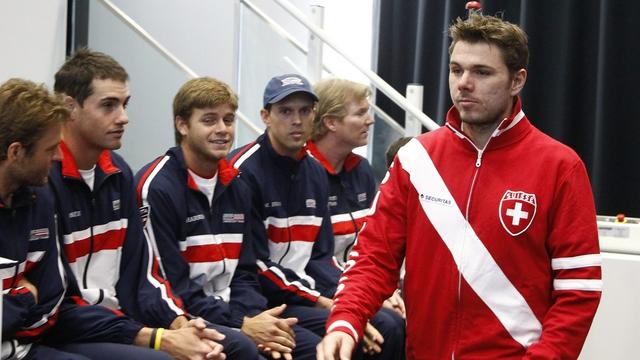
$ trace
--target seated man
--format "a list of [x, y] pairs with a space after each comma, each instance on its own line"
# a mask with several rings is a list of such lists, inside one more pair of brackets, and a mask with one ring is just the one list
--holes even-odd
[[[25, 80], [11, 79], [0, 86], [0, 185], [0, 279], [4, 288], [2, 322], [2, 358], [21, 359], [109, 359], [116, 357], [123, 359], [169, 359], [168, 354], [144, 348], [153, 342], [153, 348], [166, 351], [176, 357], [197, 356], [222, 359], [221, 346], [212, 342], [206, 343], [200, 340], [197, 327], [204, 329], [204, 324], [196, 324], [192, 327], [179, 330], [167, 330], [163, 339], [157, 336], [158, 329], [146, 328], [101, 306], [78, 306], [65, 297], [66, 278], [58, 254], [54, 200], [50, 190], [41, 186], [47, 182], [47, 173], [53, 161], [62, 158], [59, 149], [61, 124], [68, 119], [69, 112], [62, 102], [50, 95], [46, 88]], [[201, 336], [216, 340], [222, 338], [215, 330], [202, 330]], [[151, 341], [154, 332], [159, 341]], [[135, 344], [142, 347], [135, 347], [123, 344]]]
[[[150, 326], [174, 329], [190, 326], [187, 315], [166, 281], [159, 273], [150, 244], [146, 241], [136, 200], [133, 174], [125, 161], [113, 151], [120, 148], [125, 126], [128, 122], [126, 107], [130, 99], [127, 71], [112, 58], [104, 54], [87, 50], [80, 50], [65, 62], [55, 76], [55, 91], [63, 96], [71, 111], [70, 120], [63, 126], [62, 161], [56, 161], [49, 174], [49, 181], [56, 197], [61, 231], [63, 235], [63, 252], [77, 281], [84, 300], [91, 304], [98, 304], [122, 311], [128, 316]], [[226, 326], [210, 325], [226, 336], [222, 343], [228, 357], [256, 358], [257, 354], [253, 344]]]
[[[313, 88], [319, 98], [310, 140], [307, 144], [308, 152], [322, 164], [326, 171], [329, 183], [329, 208], [335, 241], [334, 255], [339, 265], [344, 266], [358, 234], [365, 224], [365, 219], [376, 193], [376, 185], [372, 169], [367, 160], [354, 153], [353, 149], [368, 144], [368, 128], [375, 121], [370, 113], [368, 98], [372, 91], [365, 85], [343, 79], [327, 79], [319, 82]], [[405, 314], [404, 302], [398, 290], [384, 304], [384, 308], [378, 316], [395, 325], [396, 337], [404, 342]], [[402, 352], [404, 347], [399, 347], [397, 351]], [[388, 310], [395, 310], [397, 314], [392, 313]]]
[[[305, 78], [294, 74], [272, 77], [265, 89], [261, 117], [266, 126], [266, 131], [254, 142], [230, 154], [233, 166], [241, 171], [241, 178], [247, 182], [253, 193], [252, 204], [261, 221], [253, 221], [255, 250], [260, 270], [260, 279], [270, 304], [288, 303], [284, 315], [298, 317], [300, 325], [313, 331], [320, 336], [324, 334], [326, 319], [341, 272], [333, 260], [334, 241], [327, 204], [329, 187], [324, 169], [315, 159], [307, 155], [305, 144], [309, 136], [318, 98]], [[395, 336], [395, 323], [377, 318], [367, 328], [365, 351], [379, 358], [393, 358], [402, 353], [394, 348], [404, 340]]]
[[270, 349], [275, 357], [303, 359], [315, 359], [315, 348], [318, 338], [305, 329], [295, 326], [296, 318], [282, 319], [278, 317], [286, 307], [280, 306], [267, 310], [267, 304], [257, 280], [257, 269], [249, 225], [254, 214], [251, 209], [250, 189], [240, 179], [239, 171], [228, 164], [225, 158], [233, 142], [235, 129], [235, 112], [238, 106], [237, 96], [228, 85], [211, 78], [198, 78], [186, 82], [177, 93], [173, 102], [175, 136], [177, 145], [141, 169], [136, 176], [138, 196], [142, 214], [146, 214], [145, 231], [148, 240], [157, 247], [161, 269], [189, 313], [213, 322], [237, 328], [263, 349]]

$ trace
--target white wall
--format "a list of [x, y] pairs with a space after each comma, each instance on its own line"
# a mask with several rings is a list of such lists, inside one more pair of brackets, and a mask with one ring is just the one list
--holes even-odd
[[0, 58], [0, 83], [12, 77], [19, 77], [46, 84], [52, 89], [53, 77], [59, 66], [63, 63], [65, 55], [67, 0], [21, 0], [19, 1], [3, 1], [0, 7], [0, 47], [2, 51]]

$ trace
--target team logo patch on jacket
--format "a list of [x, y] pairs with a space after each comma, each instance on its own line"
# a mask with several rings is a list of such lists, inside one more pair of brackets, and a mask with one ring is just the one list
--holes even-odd
[[49, 238], [49, 229], [47, 228], [42, 228], [38, 229], [34, 229], [30, 231], [30, 236], [29, 240], [31, 241], [36, 240]]
[[315, 199], [306, 199], [305, 202], [307, 208], [316, 208], [316, 203]]
[[244, 219], [244, 214], [240, 213], [240, 214], [229, 213], [225, 213], [224, 215], [223, 213], [223, 223], [244, 223], [245, 217]]
[[507, 232], [513, 236], [518, 236], [527, 230], [532, 223], [536, 213], [537, 203], [535, 194], [531, 194], [520, 191], [515, 191], [507, 190], [500, 201], [499, 212], [500, 221]]

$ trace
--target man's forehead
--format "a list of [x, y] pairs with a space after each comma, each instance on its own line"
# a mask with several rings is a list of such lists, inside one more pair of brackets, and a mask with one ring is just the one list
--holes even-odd
[[292, 94], [291, 94], [286, 97], [282, 100], [278, 102], [273, 104], [273, 106], [282, 107], [286, 107], [297, 106], [302, 107], [309, 106], [313, 106], [315, 102], [313, 98], [309, 94], [302, 92], [297, 92]]
[[480, 66], [499, 67], [501, 64], [505, 66], [502, 52], [498, 46], [487, 42], [472, 42], [458, 41], [454, 47], [450, 57], [450, 64], [458, 64], [468, 66]]
[[226, 103], [220, 103], [212, 106], [198, 107], [193, 108], [194, 114], [199, 113], [202, 115], [206, 115], [210, 114], [221, 115], [234, 114], [235, 112], [233, 105], [225, 102]]
[[93, 94], [101, 98], [110, 97], [125, 98], [129, 96], [129, 91], [128, 82], [121, 81], [112, 79], [103, 79], [93, 78], [92, 84]]

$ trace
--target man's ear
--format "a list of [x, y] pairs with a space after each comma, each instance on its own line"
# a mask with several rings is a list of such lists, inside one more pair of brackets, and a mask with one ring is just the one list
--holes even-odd
[[338, 121], [337, 117], [333, 116], [324, 116], [322, 119], [322, 121], [324, 125], [328, 130], [329, 131], [333, 132], [336, 131], [336, 122]]
[[182, 117], [178, 115], [175, 119], [175, 124], [176, 128], [178, 131], [182, 136], [186, 136], [188, 132], [189, 125], [187, 120], [183, 119]]
[[75, 98], [71, 97], [72, 96], [65, 95], [63, 99], [64, 102], [67, 107], [70, 111], [71, 112], [70, 116], [70, 120], [72, 121], [77, 118], [77, 112], [80, 107], [79, 103], [77, 102]]
[[270, 123], [269, 110], [262, 108], [260, 111], [260, 115], [263, 122], [268, 129], [270, 127]]
[[10, 144], [7, 149], [7, 160], [14, 161], [18, 160], [25, 156], [26, 152], [26, 148], [24, 147], [22, 143], [16, 141]]
[[514, 96], [520, 93], [526, 82], [527, 77], [527, 73], [526, 69], [519, 69], [513, 76], [511, 84], [511, 95]]

